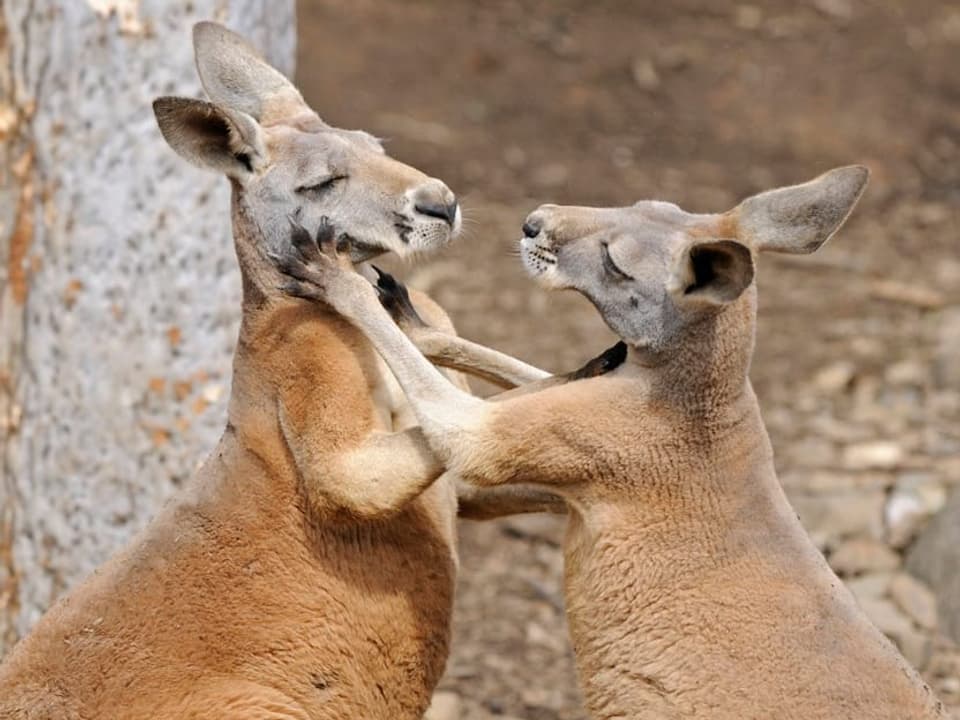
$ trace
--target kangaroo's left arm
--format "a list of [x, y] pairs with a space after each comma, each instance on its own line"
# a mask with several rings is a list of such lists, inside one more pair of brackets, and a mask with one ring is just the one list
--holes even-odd
[[321, 233], [315, 242], [306, 232], [293, 232], [291, 245], [272, 257], [281, 271], [291, 279], [284, 288], [289, 294], [328, 304], [367, 335], [400, 383], [430, 445], [447, 468], [469, 481], [481, 485], [498, 485], [510, 482], [531, 482], [559, 485], [577, 480], [591, 469], [583, 467], [583, 459], [594, 454], [582, 444], [595, 434], [590, 419], [578, 411], [585, 392], [571, 392], [573, 387], [554, 387], [492, 402], [479, 399], [452, 384], [421, 354], [378, 301], [377, 292], [368, 281], [349, 270], [348, 260], [337, 253], [331, 233]]

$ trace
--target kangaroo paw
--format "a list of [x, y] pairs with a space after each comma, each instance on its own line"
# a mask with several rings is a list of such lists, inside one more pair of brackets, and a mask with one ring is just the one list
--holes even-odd
[[416, 310], [411, 301], [406, 286], [390, 274], [373, 265], [378, 277], [376, 286], [381, 303], [398, 325], [404, 328], [422, 328], [428, 326]]

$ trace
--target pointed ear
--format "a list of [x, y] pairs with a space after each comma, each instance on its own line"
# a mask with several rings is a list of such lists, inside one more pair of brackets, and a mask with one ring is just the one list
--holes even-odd
[[161, 97], [154, 101], [153, 108], [160, 129], [167, 143], [180, 155], [197, 166], [221, 172], [242, 182], [268, 161], [260, 127], [253, 118], [242, 112], [225, 109], [204, 101], [177, 97]]
[[799, 254], [812, 253], [828, 240], [845, 221], [865, 189], [869, 175], [868, 169], [862, 166], [850, 166], [832, 170], [807, 183], [768, 191], [747, 199], [730, 213], [737, 225], [739, 239], [759, 251], [770, 251]]
[[677, 269], [672, 280], [670, 289], [680, 302], [713, 305], [721, 305], [735, 301], [754, 280], [754, 265], [750, 249], [741, 243], [730, 240], [696, 242], [687, 247], [680, 256]]
[[192, 30], [196, 65], [204, 90], [215, 104], [243, 112], [264, 124], [281, 123], [284, 119], [307, 113], [314, 114], [306, 104], [298, 90], [284, 75], [268, 64], [244, 38], [216, 23], [205, 21], [196, 24]]

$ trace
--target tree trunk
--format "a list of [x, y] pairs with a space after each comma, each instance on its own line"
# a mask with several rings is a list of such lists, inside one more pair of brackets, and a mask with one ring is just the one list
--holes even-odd
[[152, 116], [151, 100], [160, 94], [201, 95], [192, 57], [191, 24], [200, 19], [217, 19], [250, 38], [277, 67], [292, 73], [295, 39], [294, 0], [71, 0], [0, 0], [0, 255], [0, 271], [0, 653], [27, 630], [56, 597], [124, 544], [212, 448], [223, 427], [239, 305], [239, 281], [229, 228], [228, 182], [189, 167], [163, 143]]

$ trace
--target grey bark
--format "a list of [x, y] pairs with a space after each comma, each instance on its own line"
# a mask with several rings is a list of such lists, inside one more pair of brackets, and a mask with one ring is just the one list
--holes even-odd
[[201, 19], [217, 19], [250, 38], [277, 67], [291, 74], [295, 45], [294, 0], [70, 0], [3, 0], [0, 4], [0, 258], [0, 554], [0, 652], [29, 628], [54, 599], [125, 543], [212, 448], [223, 427], [239, 305], [239, 282], [229, 229], [228, 182], [185, 165], [163, 142], [152, 116], [150, 101], [159, 94], [201, 95], [192, 60], [190, 25]]

